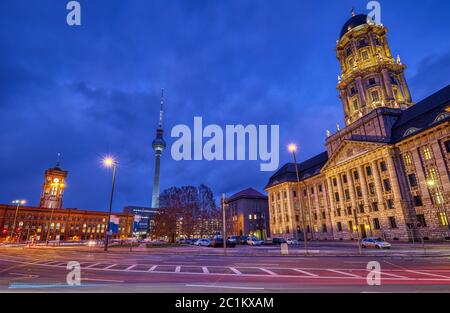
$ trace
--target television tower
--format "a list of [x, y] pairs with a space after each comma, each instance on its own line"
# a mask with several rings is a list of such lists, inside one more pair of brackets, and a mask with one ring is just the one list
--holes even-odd
[[152, 203], [151, 207], [155, 209], [159, 208], [159, 198], [160, 166], [161, 156], [166, 146], [166, 144], [163, 138], [163, 128], [162, 123], [163, 115], [164, 93], [164, 88], [161, 92], [160, 107], [159, 124], [156, 133], [156, 137], [152, 143], [152, 147], [155, 152], [155, 170], [153, 188]]

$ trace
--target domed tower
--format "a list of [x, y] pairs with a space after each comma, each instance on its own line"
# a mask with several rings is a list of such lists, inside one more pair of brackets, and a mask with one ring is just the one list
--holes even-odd
[[159, 125], [156, 132], [156, 137], [152, 143], [152, 147], [155, 152], [155, 171], [153, 187], [152, 202], [152, 208], [159, 208], [159, 192], [160, 170], [160, 166], [161, 156], [166, 147], [166, 144], [163, 138], [163, 132], [162, 121], [163, 115], [164, 93], [163, 89], [161, 93], [160, 108]]
[[356, 15], [352, 12], [352, 17], [344, 24], [336, 47], [337, 57], [340, 63], [342, 73], [338, 78], [338, 84], [339, 96], [343, 104], [345, 115], [345, 122], [347, 126], [354, 122], [378, 107], [386, 107], [402, 109], [406, 109], [413, 104], [410, 93], [404, 74], [406, 66], [401, 63], [400, 57], [394, 58], [391, 53], [386, 34], [388, 30], [382, 25], [377, 25], [366, 15]]
[[60, 154], [58, 154], [58, 159], [55, 167], [47, 169], [45, 172], [45, 179], [42, 190], [39, 206], [40, 208], [55, 209], [62, 209], [62, 202], [63, 194], [65, 187], [65, 182], [68, 172], [61, 169], [60, 164]]

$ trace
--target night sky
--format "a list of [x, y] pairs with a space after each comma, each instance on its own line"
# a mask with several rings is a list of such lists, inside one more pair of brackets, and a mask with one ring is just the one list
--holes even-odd
[[[364, 1], [330, 0], [310, 1], [284, 0], [127, 0], [80, 0], [82, 8], [82, 27], [69, 27], [66, 23], [66, 0], [3, 0], [0, 10], [0, 203], [8, 204], [16, 198], [27, 199], [30, 205], [38, 204], [45, 169], [55, 165], [57, 152], [62, 153], [62, 168], [69, 171], [63, 207], [106, 211], [112, 173], [101, 166], [102, 155], [115, 154], [119, 162], [114, 210], [120, 210], [126, 205], [150, 206], [154, 166], [154, 155], [151, 147], [158, 121], [160, 88], [166, 89], [165, 136], [168, 146], [162, 158], [161, 187], [208, 184], [217, 196], [223, 193], [230, 194], [248, 187], [262, 190], [272, 173], [259, 171], [260, 161], [210, 162], [202, 161], [174, 162], [170, 154], [170, 131], [175, 124], [193, 125], [193, 116], [202, 116], [205, 124], [280, 124], [280, 166], [291, 160], [285, 148], [288, 143], [295, 142], [302, 146], [298, 156], [302, 161], [323, 151], [327, 128], [335, 132], [336, 123], [343, 125], [343, 114], [336, 88], [337, 76], [340, 72], [334, 49], [341, 27], [350, 16], [351, 7], [355, 6], [357, 13], [366, 13]], [[382, 23], [389, 28], [389, 41], [394, 55], [400, 54], [403, 63], [408, 65], [406, 76], [416, 102], [450, 83], [450, 1], [382, 1]]]

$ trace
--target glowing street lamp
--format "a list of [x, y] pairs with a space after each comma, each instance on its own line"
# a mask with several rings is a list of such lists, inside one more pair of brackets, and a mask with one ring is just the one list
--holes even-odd
[[16, 226], [16, 222], [19, 209], [20, 205], [22, 205], [26, 204], [26, 200], [15, 200], [11, 203], [16, 205], [15, 215], [12, 228], [10, 237], [12, 238], [15, 231]]
[[298, 193], [298, 197], [301, 208], [302, 222], [305, 251], [306, 256], [308, 253], [308, 245], [307, 241], [308, 241], [306, 229], [306, 223], [304, 214], [303, 205], [301, 204], [300, 193], [300, 180], [297, 162], [296, 157], [297, 146], [294, 144], [290, 144], [288, 147], [289, 152], [291, 152], [293, 157], [296, 174], [297, 182]]
[[113, 196], [114, 192], [115, 183], [115, 179], [117, 168], [117, 161], [112, 157], [108, 156], [103, 159], [103, 164], [106, 168], [110, 168], [113, 167], [112, 184], [111, 192], [110, 196], [109, 209], [107, 224], [107, 226], [105, 229], [105, 240], [104, 251], [108, 251], [108, 241], [110, 233], [110, 222], [112, 211]]

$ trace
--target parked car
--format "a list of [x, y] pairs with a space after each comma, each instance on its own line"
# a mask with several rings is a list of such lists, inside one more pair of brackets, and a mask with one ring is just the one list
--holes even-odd
[[196, 245], [194, 244], [200, 239], [198, 238], [194, 238], [192, 239], [190, 244], [192, 245]]
[[263, 244], [265, 242], [261, 240], [260, 240], [255, 237], [248, 237], [247, 240], [247, 244], [251, 246], [259, 246]]
[[299, 243], [299, 241], [293, 238], [290, 238], [286, 240], [286, 243], [289, 245], [298, 245]]
[[208, 239], [201, 239], [197, 240], [194, 244], [196, 246], [211, 246], [211, 241]]
[[238, 236], [229, 236], [227, 240], [236, 244], [239, 244], [240, 242], [240, 237]]
[[[212, 241], [211, 244], [212, 247], [219, 248], [224, 246], [224, 244], [222, 236], [215, 236]], [[234, 248], [236, 245], [236, 243], [229, 240], [226, 241], [226, 246], [232, 248]]]
[[286, 241], [284, 238], [273, 238], [272, 241], [274, 245], [280, 245], [287, 242]]
[[361, 247], [364, 248], [386, 249], [390, 249], [391, 248], [391, 244], [387, 242], [380, 238], [364, 238], [361, 242]]

